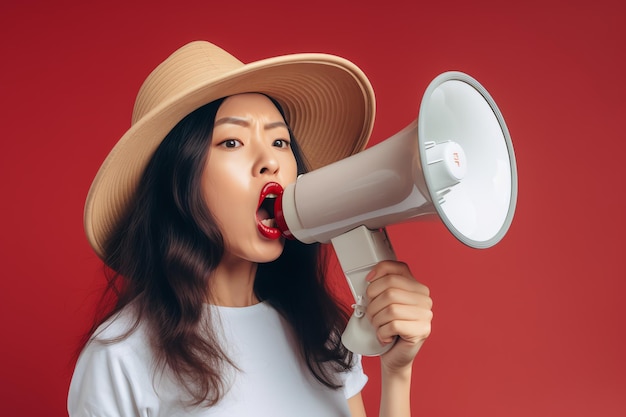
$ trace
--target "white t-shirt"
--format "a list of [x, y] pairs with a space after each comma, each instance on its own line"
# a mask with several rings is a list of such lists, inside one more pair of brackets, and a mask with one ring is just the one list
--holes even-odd
[[244, 416], [293, 417], [350, 416], [347, 399], [361, 391], [367, 381], [358, 355], [353, 370], [338, 376], [344, 385], [343, 389], [333, 390], [324, 386], [315, 379], [298, 355], [289, 326], [275, 310], [265, 302], [248, 307], [239, 308], [207, 306], [217, 312], [223, 328], [226, 353], [240, 371], [228, 368], [225, 379], [233, 384], [218, 403], [212, 407], [188, 407], [180, 401], [187, 397], [183, 388], [165, 373], [154, 373], [154, 360], [144, 325], [140, 325], [129, 337], [114, 343], [101, 343], [97, 340], [106, 340], [123, 334], [132, 325], [132, 316], [127, 309], [102, 326], [95, 340], [91, 341], [80, 355], [71, 383], [68, 398], [69, 417], [162, 417], [191, 416], [195, 417]]

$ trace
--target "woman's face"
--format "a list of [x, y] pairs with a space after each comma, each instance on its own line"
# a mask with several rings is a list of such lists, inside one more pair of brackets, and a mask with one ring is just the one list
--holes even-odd
[[260, 207], [260, 203], [268, 193], [272, 194], [272, 182], [284, 187], [295, 181], [297, 174], [297, 164], [290, 146], [289, 132], [282, 116], [271, 100], [263, 95], [250, 93], [231, 96], [224, 100], [217, 113], [209, 152], [202, 180], [204, 198], [210, 211], [216, 219], [224, 238], [225, 246], [225, 259], [237, 259], [258, 263], [275, 260], [282, 253], [284, 242], [274, 225], [271, 212]]

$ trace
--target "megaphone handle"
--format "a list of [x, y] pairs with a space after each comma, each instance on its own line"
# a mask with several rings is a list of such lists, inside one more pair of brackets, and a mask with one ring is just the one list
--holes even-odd
[[381, 345], [376, 336], [376, 331], [364, 314], [369, 301], [366, 294], [367, 282], [365, 278], [374, 266], [382, 260], [396, 260], [396, 256], [388, 237], [385, 229], [371, 230], [364, 226], [360, 226], [330, 240], [346, 278], [355, 301], [354, 311], [342, 336], [342, 342], [350, 351], [367, 356], [378, 356], [389, 350], [394, 344]]

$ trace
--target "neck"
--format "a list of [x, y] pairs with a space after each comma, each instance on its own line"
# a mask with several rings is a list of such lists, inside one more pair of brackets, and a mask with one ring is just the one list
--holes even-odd
[[254, 284], [257, 267], [256, 263], [241, 260], [235, 261], [230, 261], [227, 259], [223, 259], [211, 276], [210, 282], [211, 288], [209, 302], [215, 305], [233, 307], [243, 307], [257, 304], [259, 301], [254, 292]]

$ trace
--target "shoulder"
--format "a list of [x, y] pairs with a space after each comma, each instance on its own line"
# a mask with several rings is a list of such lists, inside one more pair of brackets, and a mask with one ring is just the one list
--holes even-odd
[[128, 307], [109, 319], [99, 327], [81, 353], [74, 370], [68, 396], [68, 409], [71, 415], [91, 415], [84, 410], [99, 410], [105, 416], [109, 410], [111, 415], [133, 415], [133, 410], [124, 410], [132, 401], [128, 401], [136, 396], [137, 392], [151, 386], [154, 373], [154, 362], [151, 345], [145, 325], [136, 321], [137, 317], [132, 307]]
[[108, 319], [98, 327], [91, 337], [88, 345], [97, 342], [102, 342], [121, 339], [124, 336], [130, 335], [136, 327], [139, 327], [138, 314], [135, 303], [131, 303], [126, 306]]
[[95, 365], [105, 362], [133, 363], [137, 365], [148, 360], [153, 356], [148, 326], [139, 319], [136, 306], [131, 303], [115, 314], [98, 327], [81, 353], [76, 368], [85, 363]]

